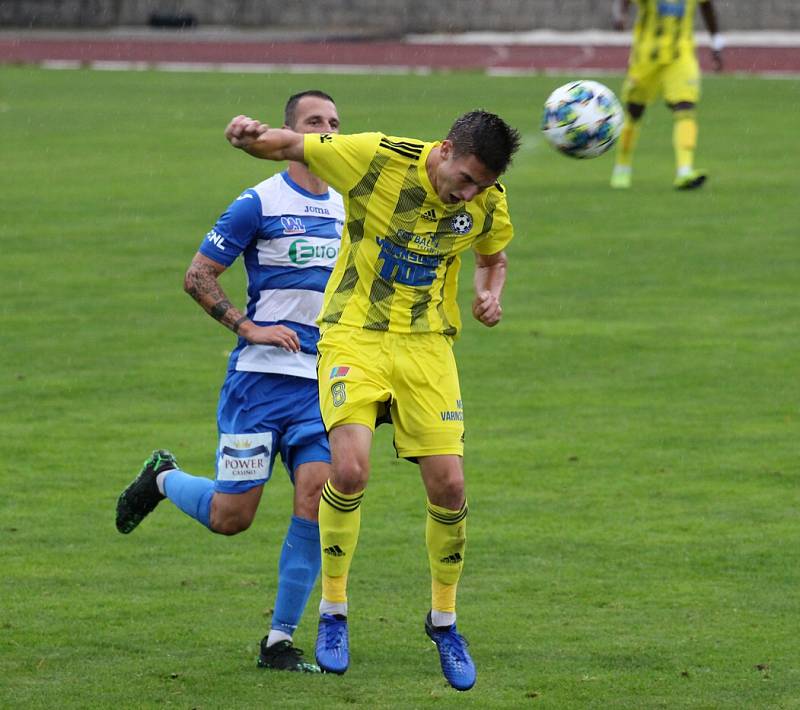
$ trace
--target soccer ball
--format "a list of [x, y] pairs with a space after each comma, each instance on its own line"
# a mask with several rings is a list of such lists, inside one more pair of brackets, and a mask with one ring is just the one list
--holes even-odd
[[623, 121], [623, 109], [615, 94], [606, 86], [596, 81], [580, 80], [563, 85], [553, 91], [545, 102], [541, 129], [548, 142], [561, 152], [572, 157], [581, 159], [597, 157], [607, 151], [616, 141], [619, 136]]

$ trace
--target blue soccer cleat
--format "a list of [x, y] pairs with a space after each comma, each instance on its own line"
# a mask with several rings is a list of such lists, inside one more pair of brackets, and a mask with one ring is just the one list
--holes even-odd
[[425, 630], [427, 634], [435, 644], [439, 653], [442, 671], [449, 684], [458, 691], [466, 691], [474, 686], [476, 679], [476, 671], [474, 663], [467, 649], [468, 643], [465, 638], [458, 633], [455, 625], [444, 627], [437, 627], [433, 626], [430, 612], [425, 621]]
[[319, 619], [318, 634], [316, 644], [316, 660], [323, 672], [339, 674], [344, 674], [349, 665], [349, 641], [347, 619], [344, 615], [322, 614]]

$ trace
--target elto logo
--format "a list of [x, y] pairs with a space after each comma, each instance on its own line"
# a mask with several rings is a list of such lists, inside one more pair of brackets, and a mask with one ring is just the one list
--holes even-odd
[[321, 259], [328, 260], [335, 259], [338, 254], [338, 248], [333, 245], [314, 245], [310, 243], [305, 239], [296, 239], [290, 246], [288, 251], [289, 259], [294, 263], [298, 265], [303, 265], [314, 259]]

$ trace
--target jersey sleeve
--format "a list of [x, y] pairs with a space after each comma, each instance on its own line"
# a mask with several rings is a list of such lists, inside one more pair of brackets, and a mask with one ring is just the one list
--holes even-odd
[[327, 182], [339, 192], [345, 194], [357, 184], [367, 171], [374, 157], [380, 140], [383, 136], [379, 133], [367, 133], [347, 135], [325, 133], [321, 134], [311, 133], [304, 136], [304, 160], [313, 173]]
[[248, 189], [235, 199], [219, 218], [214, 226], [206, 235], [199, 248], [201, 254], [225, 266], [230, 266], [233, 262], [258, 234], [262, 211], [260, 198], [254, 190]]
[[513, 226], [510, 220], [505, 194], [498, 188], [493, 188], [497, 195], [496, 200], [490, 210], [490, 222], [488, 230], [475, 241], [474, 248], [479, 254], [490, 255], [503, 251], [513, 238]]

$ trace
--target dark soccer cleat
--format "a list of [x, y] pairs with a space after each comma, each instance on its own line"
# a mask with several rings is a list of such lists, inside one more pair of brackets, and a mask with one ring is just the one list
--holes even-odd
[[708, 177], [705, 172], [695, 170], [685, 175], [675, 178], [674, 187], [679, 190], [691, 190], [699, 188], [704, 184]]
[[157, 486], [156, 479], [159, 473], [177, 468], [178, 464], [175, 458], [169, 451], [156, 449], [144, 463], [143, 467], [138, 475], [128, 486], [118, 498], [116, 512], [116, 527], [120, 533], [127, 534], [134, 530], [139, 524], [157, 505], [165, 496], [161, 494]]
[[303, 651], [293, 646], [292, 642], [288, 640], [283, 640], [267, 647], [267, 636], [261, 641], [260, 654], [256, 662], [259, 668], [311, 673], [321, 673], [321, 668], [315, 664], [303, 660]]
[[442, 671], [449, 684], [458, 691], [466, 691], [474, 686], [476, 679], [476, 671], [474, 663], [467, 650], [468, 643], [464, 637], [457, 633], [456, 626], [437, 627], [433, 626], [430, 612], [425, 621], [425, 630], [427, 634], [435, 644], [439, 653]]
[[342, 615], [322, 614], [319, 619], [318, 634], [316, 642], [316, 660], [323, 672], [342, 674], [346, 671], [349, 665], [349, 640], [347, 618]]

